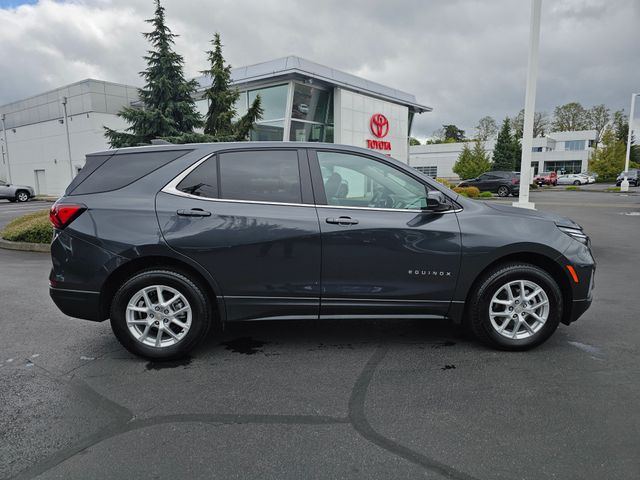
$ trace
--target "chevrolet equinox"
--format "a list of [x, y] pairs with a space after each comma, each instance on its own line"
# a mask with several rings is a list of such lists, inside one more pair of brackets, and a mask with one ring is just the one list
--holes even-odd
[[537, 346], [549, 338], [559, 325], [574, 322], [591, 304], [595, 265], [588, 237], [579, 225], [559, 215], [466, 199], [399, 161], [366, 149], [328, 144], [255, 142], [154, 146], [119, 149], [88, 155], [86, 165], [51, 209], [50, 218], [54, 226], [50, 295], [61, 311], [70, 316], [98, 322], [109, 319], [116, 338], [131, 352], [148, 358], [168, 359], [186, 355], [215, 323], [283, 319], [309, 320], [386, 318], [393, 319], [445, 318], [468, 327], [479, 340], [498, 349], [523, 350]]

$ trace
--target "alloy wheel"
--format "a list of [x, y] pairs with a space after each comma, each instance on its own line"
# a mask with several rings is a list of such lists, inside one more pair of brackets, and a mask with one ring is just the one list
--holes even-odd
[[500, 197], [505, 197], [509, 195], [509, 190], [507, 187], [503, 186], [502, 186], [498, 188], [498, 192], [497, 192]]
[[126, 324], [131, 335], [139, 342], [145, 345], [160, 348], [170, 347], [181, 341], [188, 333], [192, 323], [192, 309], [186, 297], [176, 289], [165, 285], [153, 285], [141, 289], [132, 296], [126, 308]]
[[20, 192], [17, 196], [18, 201], [22, 202], [26, 202], [29, 198], [28, 194], [27, 194], [24, 192]]
[[497, 333], [509, 339], [520, 340], [528, 338], [539, 332], [548, 320], [550, 311], [549, 299], [545, 290], [536, 283], [529, 280], [517, 280], [508, 282], [498, 289], [493, 296], [489, 305], [489, 314], [491, 325]]

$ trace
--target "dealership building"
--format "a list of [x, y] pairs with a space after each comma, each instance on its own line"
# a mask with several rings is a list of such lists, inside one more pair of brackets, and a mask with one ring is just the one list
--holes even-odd
[[[294, 56], [233, 69], [232, 80], [241, 93], [235, 109], [242, 116], [258, 94], [265, 114], [251, 133], [250, 140], [329, 142], [358, 146], [381, 152], [403, 161], [409, 161], [408, 141], [414, 114], [431, 111], [430, 107], [418, 103], [414, 95]], [[0, 117], [2, 121], [0, 179], [18, 184], [33, 185], [39, 194], [59, 195], [77, 172], [83, 167], [86, 153], [107, 149], [103, 126], [118, 130], [126, 129], [126, 123], [116, 115], [124, 107], [138, 104], [137, 89], [133, 86], [88, 79], [0, 107]], [[206, 100], [202, 99], [203, 90], [210, 85], [210, 77], [200, 77], [196, 100], [197, 109], [204, 115], [208, 107]]]
[[[594, 147], [597, 135], [595, 130], [585, 130], [581, 131], [553, 132], [544, 137], [533, 138], [532, 155], [532, 167], [535, 173], [553, 171], [561, 173], [578, 173], [588, 171], [588, 162]], [[459, 178], [453, 171], [453, 167], [464, 147], [468, 143], [443, 143], [439, 144], [419, 145], [410, 147], [409, 165], [430, 176], [454, 180]], [[496, 143], [495, 139], [483, 142], [484, 148], [491, 157]]]

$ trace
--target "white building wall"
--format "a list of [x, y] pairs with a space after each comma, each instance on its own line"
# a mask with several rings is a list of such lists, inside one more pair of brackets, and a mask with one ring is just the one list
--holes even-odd
[[[65, 125], [57, 119], [29, 125], [6, 130], [11, 164], [11, 183], [30, 185], [36, 187], [36, 170], [44, 170], [44, 185], [40, 185], [39, 194], [60, 195], [71, 181], [68, 156]], [[85, 154], [110, 148], [105, 138], [103, 125], [115, 129], [126, 128], [126, 122], [112, 114], [90, 112], [74, 116], [69, 120], [69, 127], [72, 162], [75, 172], [84, 166]]]
[[[581, 161], [581, 172], [588, 172], [588, 163], [593, 149], [589, 146], [589, 142], [595, 139], [597, 133], [593, 130], [586, 131], [552, 132], [546, 137], [539, 137], [534, 139], [533, 148], [542, 148], [541, 152], [532, 152], [532, 162], [538, 162], [538, 172], [549, 170], [545, 162]], [[436, 144], [412, 146], [410, 152], [409, 165], [413, 167], [432, 167], [437, 166], [437, 176], [443, 178], [454, 180], [459, 178], [453, 171], [453, 167], [463, 149], [465, 143], [452, 143], [448, 144]], [[566, 150], [565, 142], [580, 140], [585, 141], [583, 150]], [[484, 142], [484, 149], [492, 156], [495, 140]]]
[[[367, 148], [367, 140], [379, 140], [391, 142], [391, 150], [375, 150], [381, 153], [388, 154], [396, 159], [407, 162], [408, 158], [408, 107], [389, 102], [340, 88], [334, 88], [334, 122], [335, 128], [334, 143], [350, 145]], [[389, 120], [389, 133], [382, 139], [377, 138], [370, 132], [370, 118], [377, 113], [383, 114]]]

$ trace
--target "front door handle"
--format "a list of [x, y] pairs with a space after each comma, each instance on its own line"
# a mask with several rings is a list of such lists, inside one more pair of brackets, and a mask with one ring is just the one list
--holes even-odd
[[211, 216], [211, 212], [202, 210], [202, 209], [197, 208], [194, 208], [189, 210], [180, 209], [182, 210], [177, 210], [176, 214], [180, 216], [197, 217], [207, 217]]
[[355, 225], [359, 223], [360, 222], [356, 219], [352, 219], [351, 217], [345, 216], [340, 216], [342, 217], [334, 218], [326, 218], [326, 223], [330, 224], [334, 224], [346, 226], [347, 225]]

